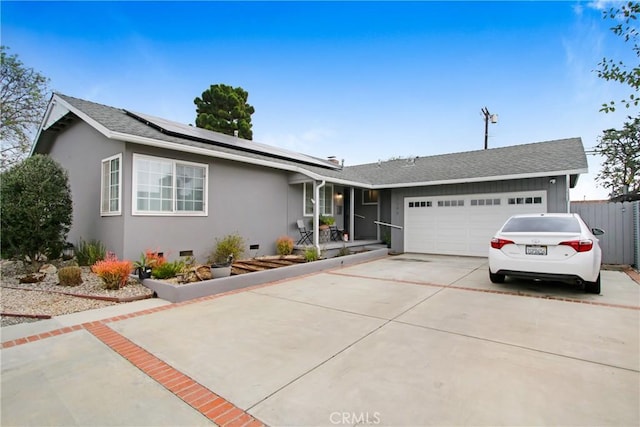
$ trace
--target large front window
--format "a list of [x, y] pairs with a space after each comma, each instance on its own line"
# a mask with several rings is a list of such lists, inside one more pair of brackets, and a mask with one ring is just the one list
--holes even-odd
[[133, 160], [134, 190], [133, 199], [133, 214], [146, 215], [206, 215], [207, 211], [206, 194], [206, 186], [208, 169], [207, 165], [193, 163], [140, 155], [134, 155]]
[[122, 176], [121, 172], [122, 156], [123, 155], [119, 154], [102, 160], [101, 191], [101, 215], [105, 216], [110, 215], [121, 215], [121, 182]]
[[[333, 184], [325, 184], [319, 191], [319, 215], [324, 215], [333, 216]], [[314, 186], [313, 182], [308, 182], [303, 184], [304, 192], [304, 216], [312, 216], [314, 212], [314, 204], [312, 200], [314, 199]]]

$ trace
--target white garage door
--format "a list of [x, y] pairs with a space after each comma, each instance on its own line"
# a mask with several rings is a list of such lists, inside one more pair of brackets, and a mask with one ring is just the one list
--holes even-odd
[[533, 192], [504, 193], [423, 197], [407, 197], [404, 201], [404, 236], [405, 252], [478, 256], [487, 256], [490, 239], [511, 215], [525, 213], [547, 213], [546, 191]]

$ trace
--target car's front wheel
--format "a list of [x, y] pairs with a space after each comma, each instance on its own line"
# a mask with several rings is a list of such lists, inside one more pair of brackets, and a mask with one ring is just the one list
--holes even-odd
[[490, 271], [489, 272], [489, 277], [491, 282], [494, 283], [503, 283], [505, 279], [505, 275], [503, 274], [495, 274]]
[[586, 282], [584, 283], [585, 291], [588, 293], [600, 294], [601, 290], [601, 281], [600, 274], [599, 274], [595, 282]]

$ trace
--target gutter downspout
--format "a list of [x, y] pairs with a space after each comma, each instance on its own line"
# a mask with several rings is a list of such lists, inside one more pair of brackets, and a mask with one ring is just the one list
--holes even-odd
[[315, 180], [314, 183], [314, 201], [315, 199], [314, 210], [313, 232], [314, 240], [314, 245], [316, 248], [318, 255], [320, 255], [319, 234], [319, 211], [320, 199], [319, 197], [320, 189], [325, 186], [326, 182], [327, 181], [323, 180], [319, 185], [315, 185]]

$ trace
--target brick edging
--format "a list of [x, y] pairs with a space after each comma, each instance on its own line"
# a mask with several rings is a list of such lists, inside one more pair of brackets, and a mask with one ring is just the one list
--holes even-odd
[[5, 312], [1, 312], [0, 314], [1, 316], [12, 317], [21, 317], [35, 319], [39, 319], [44, 320], [53, 318], [51, 317], [53, 316], [46, 314], [31, 314], [17, 313]]
[[640, 273], [637, 271], [631, 268], [628, 268], [623, 271], [633, 280], [633, 281], [639, 285], [640, 285]]
[[92, 322], [83, 325], [86, 330], [162, 386], [206, 417], [220, 426], [264, 426], [264, 424], [249, 414], [160, 359], [107, 326], [101, 322]]

